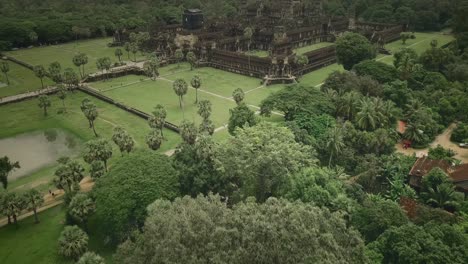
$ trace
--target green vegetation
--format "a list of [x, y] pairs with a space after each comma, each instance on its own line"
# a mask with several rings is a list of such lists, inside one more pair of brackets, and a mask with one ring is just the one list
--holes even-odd
[[[0, 87], [0, 98], [8, 96], [27, 92], [34, 91], [41, 89], [41, 83], [39, 78], [37, 78], [32, 70], [10, 61], [7, 62], [11, 70], [8, 73], [8, 77], [11, 85]], [[44, 80], [44, 84], [49, 86], [53, 82], [47, 78]], [[0, 82], [6, 83], [5, 76], [2, 74], [0, 74]]]
[[308, 52], [316, 50], [321, 48], [328, 47], [334, 45], [334, 43], [326, 42], [320, 42], [318, 43], [301, 47], [297, 48], [293, 50], [297, 55], [302, 55]]

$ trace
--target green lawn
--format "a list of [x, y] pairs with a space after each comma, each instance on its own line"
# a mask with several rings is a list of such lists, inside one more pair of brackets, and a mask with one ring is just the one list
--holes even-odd
[[[34, 224], [34, 217], [29, 217], [20, 221], [18, 229], [11, 225], [0, 228], [0, 263], [9, 264], [9, 263], [34, 264], [63, 264], [74, 263], [58, 255], [57, 250], [57, 242], [61, 232], [65, 225], [65, 207], [60, 205], [39, 213], [40, 224]], [[104, 257], [108, 264], [112, 262], [112, 257], [113, 249], [103, 245], [97, 225], [91, 220], [89, 227], [89, 250], [97, 253]]]
[[[186, 64], [182, 64], [180, 68], [173, 65], [161, 68], [160, 72], [163, 79], [152, 81], [140, 76], [126, 76], [103, 82], [102, 81], [89, 84], [95, 88], [100, 90], [106, 95], [116, 100], [139, 109], [146, 112], [151, 112], [156, 104], [161, 104], [165, 106], [168, 112], [168, 121], [179, 124], [185, 119], [198, 123], [202, 122], [197, 113], [197, 106], [195, 103], [196, 93], [195, 89], [189, 89], [187, 95], [184, 96], [184, 112], [180, 108], [178, 98], [175, 94], [172, 85], [172, 81], [180, 78], [186, 80], [188, 84], [194, 75], [200, 76], [202, 80], [202, 85], [198, 94], [199, 100], [206, 99], [212, 101], [212, 119], [216, 127], [226, 124], [229, 118], [229, 109], [235, 107], [235, 103], [230, 98], [234, 89], [241, 88], [246, 92], [253, 90], [261, 86], [259, 79], [244, 76], [215, 69], [206, 67], [192, 70]], [[264, 97], [258, 99], [260, 102]], [[252, 97], [248, 94], [247, 98]]]
[[[37, 47], [26, 49], [21, 49], [14, 51], [7, 52], [6, 54], [15, 58], [33, 65], [43, 65], [47, 68], [50, 63], [57, 61], [61, 64], [62, 70], [69, 67], [77, 70], [76, 66], [71, 62], [74, 55], [80, 52], [85, 53], [88, 57], [88, 63], [85, 67], [85, 72], [89, 73], [97, 71], [96, 60], [102, 57], [110, 57], [112, 62], [118, 61], [114, 54], [116, 47], [108, 47], [107, 44], [113, 41], [111, 38], [103, 38], [99, 39], [83, 40], [56, 45]], [[124, 53], [123, 60], [128, 60], [126, 51], [123, 50]], [[143, 57], [138, 53], [137, 59], [141, 59]], [[132, 60], [134, 54], [130, 54]]]
[[[7, 138], [20, 134], [35, 131], [42, 131], [54, 128], [64, 130], [72, 134], [77, 137], [79, 141], [84, 142], [95, 138], [93, 132], [88, 126], [88, 122], [80, 110], [79, 105], [84, 98], [89, 98], [98, 105], [99, 117], [96, 123], [96, 129], [100, 136], [110, 140], [115, 126], [121, 126], [129, 132], [134, 138], [136, 142], [136, 147], [146, 147], [145, 138], [150, 129], [147, 124], [146, 121], [114, 106], [96, 99], [80, 92], [68, 95], [66, 102], [69, 111], [65, 114], [58, 114], [57, 110], [61, 107], [61, 103], [57, 97], [53, 95], [52, 102], [52, 106], [49, 110], [49, 115], [44, 117], [41, 110], [37, 105], [37, 99], [29, 100], [0, 107], [0, 123], [3, 127], [0, 131], [0, 138]], [[27, 189], [28, 187], [35, 186], [42, 190], [47, 189], [53, 176], [56, 166], [48, 166], [28, 176], [10, 182], [10, 189]], [[180, 141], [180, 136], [176, 133], [166, 130], [164, 132], [167, 140], [161, 147], [159, 151], [163, 152], [175, 148]], [[114, 155], [110, 162], [116, 162], [120, 156], [119, 150], [114, 145]]]
[[[410, 48], [415, 50], [419, 54], [430, 48], [430, 44], [433, 39], [437, 40], [440, 47], [454, 40], [454, 37], [455, 36], [439, 32], [427, 33], [420, 33], [415, 33], [416, 39], [408, 39], [404, 45], [401, 40], [399, 40], [386, 44], [385, 47], [387, 49], [392, 53], [396, 52], [403, 48]], [[376, 60], [390, 64], [394, 63], [393, 62], [393, 55], [386, 56], [381, 54]]]
[[294, 49], [294, 51], [297, 55], [301, 55], [311, 51], [326, 47], [333, 45], [334, 45], [334, 43], [328, 42], [322, 42], [310, 45], [309, 45]]
[[[0, 98], [8, 96], [37, 90], [41, 88], [41, 83], [39, 78], [37, 78], [32, 70], [10, 61], [8, 62], [10, 69], [8, 73], [8, 77], [11, 85], [4, 86], [0, 86]], [[3, 73], [0, 73], [0, 83], [7, 84], [6, 78]], [[48, 85], [52, 84], [52, 81], [45, 77], [44, 81], [44, 85]]]

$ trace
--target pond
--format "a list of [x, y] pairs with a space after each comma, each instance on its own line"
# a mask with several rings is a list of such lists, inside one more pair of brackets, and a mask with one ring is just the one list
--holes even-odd
[[58, 158], [65, 156], [73, 156], [79, 152], [79, 141], [72, 135], [61, 130], [52, 129], [50, 130], [23, 134], [13, 137], [4, 139], [0, 139], [0, 157], [8, 156], [11, 161], [19, 161], [21, 168], [17, 169], [7, 177], [10, 181], [27, 175], [44, 167], [55, 164]]

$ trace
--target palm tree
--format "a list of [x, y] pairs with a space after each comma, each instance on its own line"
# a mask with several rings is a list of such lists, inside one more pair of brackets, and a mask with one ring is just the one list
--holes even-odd
[[196, 89], [196, 102], [194, 103], [198, 103], [198, 90], [201, 86], [202, 82], [201, 83], [201, 78], [197, 75], [196, 75], [192, 78], [191, 82], [191, 86]]
[[[342, 96], [339, 99], [337, 103], [337, 112], [348, 120], [352, 120], [357, 110], [358, 104], [361, 97], [361, 94], [355, 91], [351, 91], [351, 92], [346, 93]], [[329, 91], [335, 91], [330, 89]]]
[[66, 226], [62, 232], [58, 240], [59, 248], [59, 254], [65, 257], [70, 258], [77, 260], [87, 251], [88, 245], [88, 237], [86, 233], [76, 226]]
[[195, 124], [186, 120], [184, 120], [180, 126], [180, 132], [181, 136], [185, 143], [192, 145], [195, 144], [198, 132], [196, 127]]
[[238, 88], [233, 91], [232, 96], [237, 105], [238, 105], [244, 100], [245, 96], [245, 95], [242, 89], [240, 88]]
[[92, 252], [85, 252], [87, 253], [83, 254], [77, 263], [78, 264], [105, 264], [105, 263], [104, 259], [100, 256]]
[[83, 227], [86, 231], [87, 227], [87, 220], [90, 215], [95, 212], [95, 205], [92, 199], [87, 195], [83, 193], [77, 193], [72, 199], [69, 205], [68, 211], [71, 217], [75, 219], [77, 221], [83, 224]]
[[46, 76], [47, 74], [47, 72], [44, 67], [45, 66], [39, 65], [33, 67], [33, 70], [37, 78], [38, 76], [39, 80], [40, 78], [41, 84], [42, 89], [44, 89], [44, 85], [43, 80]]
[[44, 199], [41, 193], [35, 189], [31, 189], [25, 193], [24, 197], [27, 205], [27, 209], [33, 211], [35, 220], [35, 223], [39, 223], [39, 220], [37, 214], [37, 209], [44, 203]]
[[66, 111], [65, 101], [67, 94], [67, 90], [64, 85], [61, 84], [57, 86], [58, 90], [58, 92], [57, 94], [60, 100], [61, 98], [62, 102], [63, 108], [65, 113]]
[[415, 142], [421, 142], [423, 139], [423, 131], [420, 129], [419, 129], [417, 124], [415, 123], [408, 123], [406, 127], [406, 129], [403, 135], [403, 138]]
[[17, 227], [18, 225], [17, 218], [21, 212], [25, 207], [26, 204], [24, 198], [19, 196], [14, 192], [7, 192], [3, 197], [2, 202], [3, 214], [7, 216], [8, 218], [8, 224], [11, 224], [11, 218], [13, 218], [14, 223]]
[[326, 145], [326, 147], [330, 153], [329, 162], [328, 166], [330, 167], [332, 163], [332, 158], [342, 152], [342, 151], [345, 146], [342, 128], [338, 126], [335, 126], [334, 128], [329, 131], [328, 138]]
[[173, 86], [174, 91], [179, 98], [179, 104], [181, 109], [183, 110], [183, 96], [187, 93], [188, 89], [188, 86], [184, 79], [178, 79], [174, 81]]
[[157, 106], [156, 104], [155, 110], [151, 113], [153, 113], [153, 116], [149, 118], [148, 123], [149, 121], [149, 126], [154, 129], [159, 129], [161, 133], [161, 135], [164, 139], [163, 129], [165, 125], [165, 120], [167, 116], [167, 112], [164, 107], [160, 104], [158, 104]]
[[8, 71], [9, 73], [10, 69], [8, 62], [4, 61], [2, 61], [1, 65], [0, 63], [0, 68], [1, 72], [3, 72], [5, 76], [8, 86], [10, 83], [8, 76]]
[[198, 103], [198, 110], [197, 112], [203, 119], [204, 120], [208, 119], [210, 117], [212, 109], [211, 107], [212, 105], [210, 101], [208, 100], [203, 100]]
[[248, 61], [249, 69], [251, 68], [250, 61], [250, 46], [252, 41], [252, 37], [254, 33], [254, 31], [252, 27], [246, 27], [244, 30], [244, 38], [245, 36], [248, 40], [247, 46], [248, 50]]
[[123, 54], [122, 50], [119, 48], [117, 48], [114, 53], [114, 54], [118, 59], [120, 63], [122, 62], [121, 58]]
[[153, 150], [157, 150], [159, 149], [161, 145], [163, 140], [163, 136], [161, 135], [160, 131], [152, 129], [146, 138], [146, 142], [149, 148]]
[[373, 101], [366, 97], [360, 100], [359, 111], [356, 116], [356, 120], [357, 124], [360, 128], [366, 130], [370, 130], [368, 129], [374, 130], [380, 122], [378, 112], [376, 111], [376, 107]]
[[456, 200], [456, 194], [454, 186], [452, 183], [444, 183], [439, 185], [434, 188], [430, 188], [425, 191], [422, 195], [426, 198], [426, 203], [431, 205], [434, 207], [443, 208], [449, 210], [453, 210], [458, 207], [459, 203]]
[[424, 105], [419, 99], [411, 99], [405, 106], [406, 110], [405, 117], [406, 119], [410, 119], [425, 106]]
[[39, 97], [39, 102], [38, 106], [43, 109], [44, 113], [44, 116], [46, 116], [48, 115], [47, 108], [51, 106], [51, 102], [47, 95], [42, 95], [40, 96]]

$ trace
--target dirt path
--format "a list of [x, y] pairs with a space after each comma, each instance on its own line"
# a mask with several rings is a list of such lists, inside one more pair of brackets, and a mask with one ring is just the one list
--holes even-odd
[[[456, 126], [457, 125], [453, 123], [445, 130], [439, 135], [436, 138], [430, 145], [430, 147], [435, 147], [438, 145], [440, 145], [447, 149], [451, 149], [456, 152], [455, 158], [460, 160], [464, 163], [468, 163], [468, 149], [461, 148], [456, 144], [450, 141], [450, 137], [452, 133]], [[416, 149], [410, 148], [405, 150], [400, 142], [396, 146], [397, 152], [402, 153], [407, 155], [411, 155], [416, 154], [417, 158], [428, 154], [429, 148], [421, 149]]]
[[[52, 194], [47, 193], [44, 197], [44, 205], [37, 210], [38, 213], [46, 210], [50, 208], [54, 207], [63, 203], [63, 197], [64, 193], [63, 190], [59, 190], [55, 189], [57, 190], [52, 190], [55, 195], [55, 196], [50, 195]], [[89, 177], [85, 177], [80, 183], [80, 187], [82, 192], [87, 192], [91, 191], [91, 190], [94, 185], [94, 181]], [[18, 221], [33, 215], [33, 211], [22, 214], [18, 217]], [[8, 220], [5, 216], [5, 218], [0, 219], [0, 228], [8, 224]]]

